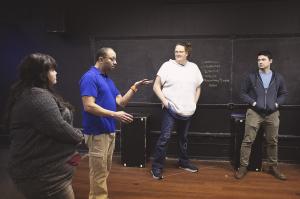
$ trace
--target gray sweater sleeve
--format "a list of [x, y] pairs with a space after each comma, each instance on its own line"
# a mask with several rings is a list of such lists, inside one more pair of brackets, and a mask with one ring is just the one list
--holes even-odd
[[76, 144], [82, 141], [83, 135], [80, 130], [73, 127], [63, 119], [59, 110], [58, 106], [51, 93], [47, 91], [38, 89], [32, 90], [31, 101], [33, 109], [34, 124], [33, 125], [38, 131], [52, 138], [64, 143]]

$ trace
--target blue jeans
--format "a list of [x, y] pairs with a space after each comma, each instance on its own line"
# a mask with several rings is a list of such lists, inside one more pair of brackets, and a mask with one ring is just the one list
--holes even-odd
[[187, 135], [190, 124], [191, 119], [184, 119], [186, 120], [177, 119], [170, 114], [167, 109], [163, 108], [163, 112], [161, 129], [161, 133], [156, 145], [154, 155], [154, 159], [152, 164], [152, 168], [155, 169], [162, 169], [165, 160], [167, 148], [171, 134], [172, 130], [176, 124], [176, 130], [178, 134], [179, 154], [179, 162], [184, 164], [188, 162], [187, 149], [187, 141], [188, 143]]

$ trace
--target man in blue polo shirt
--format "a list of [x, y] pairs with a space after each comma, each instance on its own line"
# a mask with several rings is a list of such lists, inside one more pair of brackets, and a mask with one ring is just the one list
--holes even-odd
[[84, 111], [83, 112], [83, 130], [89, 150], [90, 185], [89, 199], [107, 199], [108, 197], [107, 182], [106, 181], [110, 171], [115, 142], [115, 124], [116, 120], [126, 123], [132, 122], [133, 116], [123, 111], [117, 111], [117, 105], [125, 107], [134, 94], [138, 90], [138, 86], [153, 83], [150, 80], [144, 79], [133, 84], [124, 96], [122, 96], [111, 79], [107, 75], [111, 70], [115, 68], [117, 64], [115, 51], [111, 48], [104, 47], [98, 50], [96, 54], [96, 61], [95, 66], [91, 67], [80, 79], [80, 89]]

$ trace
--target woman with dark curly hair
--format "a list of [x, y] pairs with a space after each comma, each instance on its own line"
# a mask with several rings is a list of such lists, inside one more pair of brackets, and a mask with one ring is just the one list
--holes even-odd
[[73, 111], [73, 107], [54, 92], [53, 87], [57, 82], [56, 77], [56, 61], [49, 55], [38, 53], [27, 55], [20, 63], [20, 71], [19, 80], [12, 86], [8, 100], [6, 119], [6, 124], [11, 137], [11, 141], [9, 171], [10, 175], [16, 186], [25, 197], [29, 199], [74, 199], [74, 195], [71, 183], [74, 171], [80, 157], [76, 149], [77, 145], [82, 141], [83, 136], [80, 130], [72, 127]]

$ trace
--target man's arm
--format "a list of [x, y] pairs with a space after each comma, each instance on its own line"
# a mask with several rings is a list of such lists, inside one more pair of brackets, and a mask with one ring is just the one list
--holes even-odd
[[168, 108], [168, 100], [167, 100], [162, 92], [162, 88], [161, 90], [162, 87], [161, 80], [160, 76], [157, 76], [154, 83], [153, 88], [153, 90], [162, 103], [164, 107]]
[[116, 98], [116, 102], [119, 106], [124, 107], [128, 104], [129, 100], [132, 98], [136, 91], [132, 89], [129, 89], [125, 95], [123, 96], [119, 94]]
[[278, 105], [276, 106], [281, 105], [284, 103], [284, 102], [288, 94], [288, 93], [285, 82], [282, 76], [280, 76], [281, 78], [280, 77], [280, 82], [278, 90], [277, 103]]
[[133, 84], [124, 96], [120, 95], [119, 94], [116, 98], [116, 102], [119, 106], [124, 107], [125, 107], [133, 96], [138, 90], [138, 87], [141, 85], [145, 85], [150, 84], [154, 81], [152, 80], [145, 79], [138, 81]]
[[256, 104], [255, 100], [249, 96], [249, 93], [248, 95], [250, 88], [251, 84], [249, 76], [248, 76], [242, 81], [241, 88], [241, 98], [243, 101], [244, 102], [249, 104], [253, 106], [257, 105]]
[[105, 109], [97, 104], [95, 102], [95, 98], [91, 96], [83, 96], [82, 98], [83, 106], [85, 111], [96, 116], [99, 116], [112, 117], [120, 121], [125, 123], [129, 123], [133, 121], [133, 116], [123, 111], [118, 111], [116, 112]]

